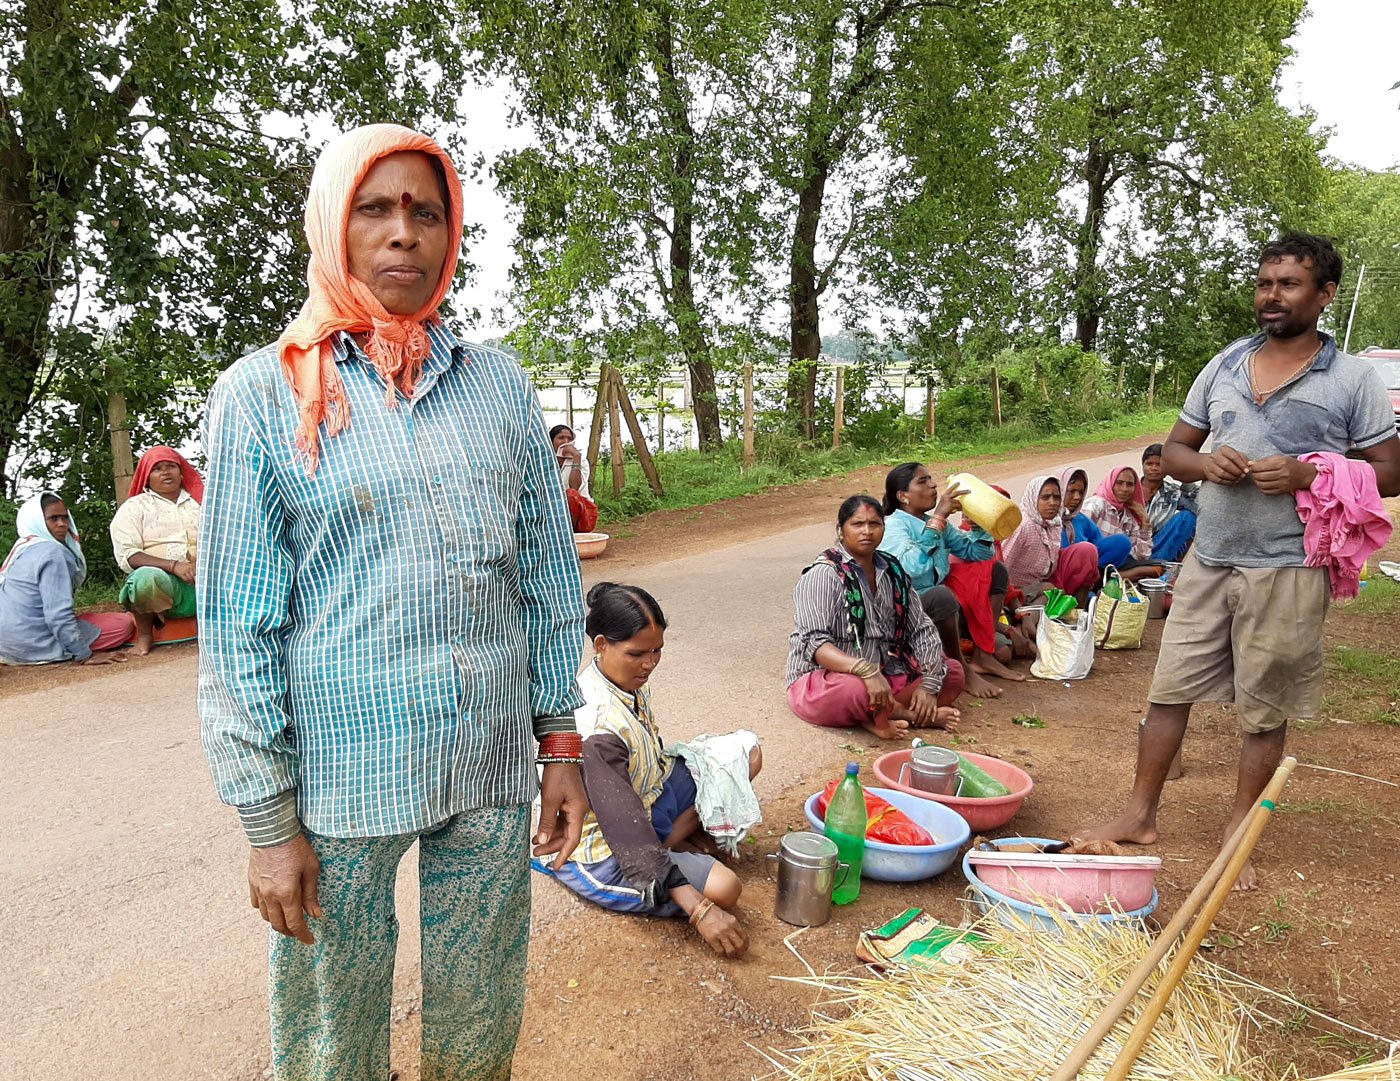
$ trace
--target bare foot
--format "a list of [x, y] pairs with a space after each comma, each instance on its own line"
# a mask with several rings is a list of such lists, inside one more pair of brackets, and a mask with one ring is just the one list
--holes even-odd
[[957, 732], [960, 719], [960, 711], [953, 707], [941, 707], [937, 709], [935, 722], [931, 727], [943, 729], [950, 732]]
[[144, 656], [149, 654], [153, 646], [153, 632], [148, 631], [138, 633], [134, 643], [130, 649], [130, 655], [135, 656]]
[[1259, 886], [1258, 875], [1252, 861], [1246, 861], [1232, 888], [1232, 892], [1245, 892], [1257, 890]]
[[1012, 624], [1007, 631], [1012, 642], [1012, 652], [1014, 657], [1035, 659], [1037, 652], [1033, 636], [1028, 636], [1023, 629]]
[[969, 663], [966, 674], [967, 681], [962, 688], [976, 699], [999, 699], [1005, 693], [1002, 689], [987, 682], [986, 676], [979, 675]]
[[885, 721], [878, 721], [874, 718], [870, 718], [862, 722], [862, 726], [880, 739], [887, 740], [901, 739], [906, 736], [909, 728], [909, 722], [902, 718], [891, 718]]
[[1155, 819], [1147, 820], [1130, 812], [1115, 820], [1100, 826], [1074, 834], [1073, 841], [1107, 841], [1122, 842], [1146, 845], [1154, 843], [1158, 837]]
[[1024, 674], [1008, 668], [993, 655], [978, 650], [969, 662], [971, 669], [975, 672], [1007, 680], [1019, 682], [1025, 681], [1026, 677]]

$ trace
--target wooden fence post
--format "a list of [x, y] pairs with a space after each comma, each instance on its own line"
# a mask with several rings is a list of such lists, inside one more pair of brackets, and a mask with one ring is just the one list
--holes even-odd
[[597, 477], [598, 460], [605, 416], [607, 391], [609, 384], [608, 372], [610, 365], [604, 360], [600, 370], [600, 376], [595, 393], [595, 401], [593, 406], [587, 454], [591, 477]]
[[115, 494], [118, 506], [126, 499], [135, 471], [127, 411], [124, 394], [118, 391], [110, 393], [108, 406], [109, 428], [113, 467]]
[[566, 385], [566, 422], [571, 431], [575, 430], [575, 422], [573, 387], [571, 380]]
[[1120, 366], [1118, 379], [1117, 396], [1121, 400], [1124, 392], [1125, 378], [1125, 361], [1121, 361]]
[[609, 364], [606, 391], [609, 423], [612, 488], [614, 497], [619, 496], [625, 487], [625, 472], [624, 453], [618, 409], [617, 380], [615, 369]]
[[993, 365], [992, 369], [995, 424], [999, 428], [1002, 424], [1002, 413], [999, 383], [999, 371], [997, 366]]
[[1149, 411], [1155, 407], [1155, 390], [1156, 368], [1156, 363], [1154, 362], [1151, 368], [1149, 380], [1148, 395], [1148, 405]]
[[658, 427], [657, 436], [658, 441], [657, 454], [665, 452], [665, 433], [664, 428], [667, 403], [664, 378], [658, 385], [657, 394], [657, 423]]
[[844, 366], [838, 366], [836, 370], [835, 410], [833, 431], [832, 450], [839, 449], [841, 442], [841, 436], [844, 423], [844, 399], [845, 387]]
[[926, 411], [925, 426], [926, 438], [931, 439], [935, 438], [936, 426], [935, 416], [936, 404], [934, 382], [930, 377], [926, 382]]
[[[619, 372], [614, 367], [612, 371], [613, 399], [613, 409], [620, 404], [633, 441], [634, 448], [649, 486], [658, 498], [665, 497], [656, 466], [646, 442], [635, 412]], [[616, 445], [620, 445], [620, 435], [618, 435]], [[616, 415], [614, 411], [614, 424], [616, 424]], [[614, 466], [615, 477], [617, 472]]]
[[744, 468], [749, 468], [754, 464], [755, 456], [754, 433], [754, 375], [752, 361], [746, 361], [743, 366], [743, 418], [742, 441], [742, 463]]

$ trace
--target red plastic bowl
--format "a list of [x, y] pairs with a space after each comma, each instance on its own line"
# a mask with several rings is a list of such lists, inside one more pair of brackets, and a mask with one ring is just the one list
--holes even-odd
[[1016, 766], [997, 758], [961, 751], [968, 760], [1011, 789], [1010, 795], [980, 799], [933, 794], [898, 782], [902, 767], [909, 762], [913, 750], [905, 749], [886, 753], [875, 760], [873, 770], [881, 785], [902, 792], [939, 802], [953, 809], [965, 819], [974, 834], [1003, 826], [1015, 816], [1035, 785], [1031, 776]]

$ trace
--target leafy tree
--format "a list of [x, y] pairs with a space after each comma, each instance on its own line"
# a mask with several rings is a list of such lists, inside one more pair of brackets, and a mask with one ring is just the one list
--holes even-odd
[[[203, 390], [221, 365], [275, 335], [290, 318], [302, 288], [301, 205], [316, 147], [309, 145], [310, 130], [370, 121], [428, 122], [452, 112], [466, 69], [440, 7], [419, 0], [348, 7], [337, 0], [315, 0], [292, 8], [272, 0], [211, 4], [188, 0], [145, 0], [119, 5], [91, 0], [0, 0], [0, 317], [0, 451], [5, 491], [13, 494], [26, 470], [53, 471], [96, 456], [107, 391], [127, 393], [138, 438], [188, 431]], [[69, 481], [91, 489], [91, 468]]]
[[[1330, 170], [1319, 231], [1332, 235], [1344, 259], [1344, 280], [1332, 313], [1332, 327], [1340, 343], [1345, 334], [1353, 297], [1357, 299], [1350, 341], [1353, 352], [1375, 344], [1387, 348], [1400, 348], [1400, 172], [1335, 168]], [[1363, 264], [1367, 268], [1364, 282], [1359, 279]]]

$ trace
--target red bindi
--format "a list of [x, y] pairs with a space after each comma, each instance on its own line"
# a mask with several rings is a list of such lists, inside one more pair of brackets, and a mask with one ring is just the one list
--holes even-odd
[[402, 192], [400, 202], [402, 208], [408, 208], [412, 202], [412, 195], [408, 192]]

